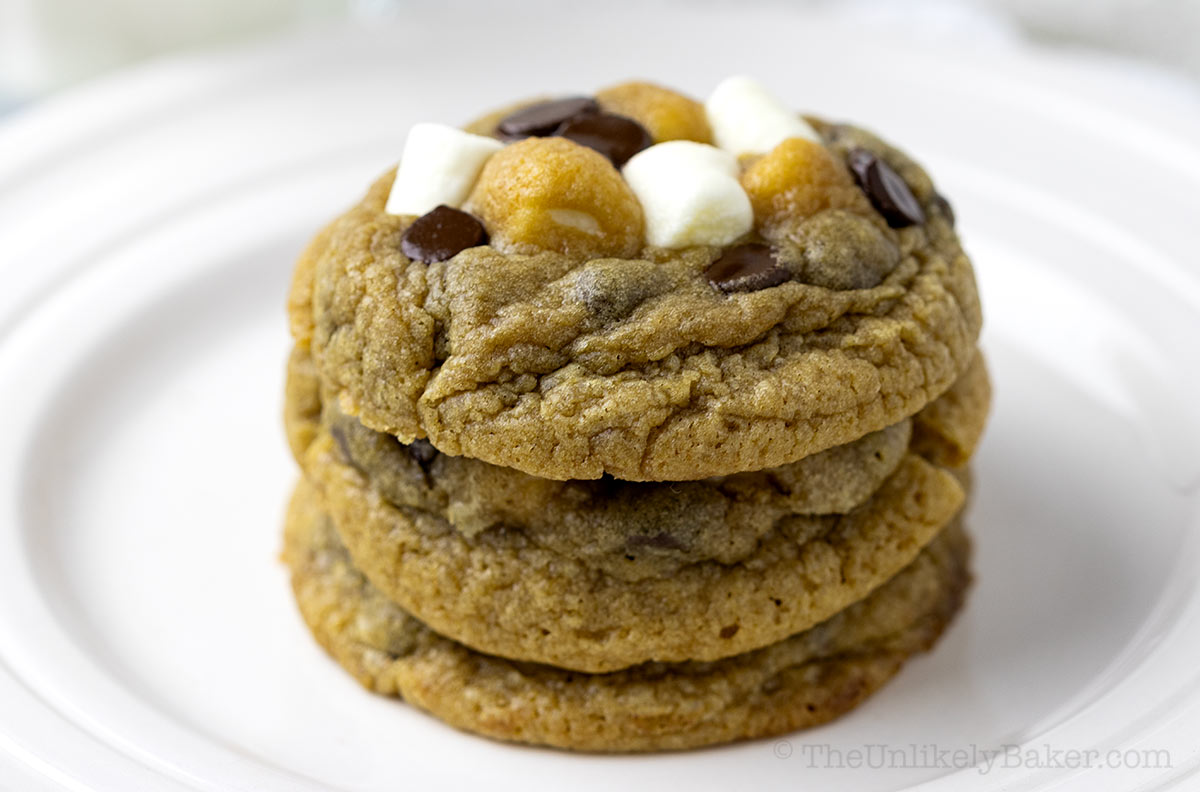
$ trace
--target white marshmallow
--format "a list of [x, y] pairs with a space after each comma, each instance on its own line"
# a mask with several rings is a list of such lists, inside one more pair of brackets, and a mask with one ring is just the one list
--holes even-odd
[[733, 156], [712, 146], [689, 141], [671, 141], [652, 146], [638, 153], [625, 164], [622, 173], [642, 205], [644, 215], [647, 241], [652, 245], [670, 248], [679, 248], [694, 245], [726, 245], [748, 232], [753, 226], [753, 211], [749, 200], [737, 179], [738, 165]]
[[717, 145], [735, 156], [767, 153], [784, 140], [795, 136], [819, 143], [821, 138], [812, 127], [785, 106], [760, 84], [748, 77], [736, 76], [722, 81], [714, 90], [705, 104], [706, 114]]
[[419, 123], [412, 127], [407, 137], [395, 179], [386, 206], [386, 213], [422, 215], [442, 204], [457, 208], [467, 198], [487, 159], [503, 147], [503, 143], [492, 138], [471, 134], [450, 126], [433, 123]]

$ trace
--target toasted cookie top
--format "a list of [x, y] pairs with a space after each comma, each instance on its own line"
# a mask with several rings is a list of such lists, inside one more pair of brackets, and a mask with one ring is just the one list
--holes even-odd
[[556, 479], [689, 480], [786, 464], [901, 421], [944, 392], [970, 363], [981, 320], [972, 267], [960, 247], [947, 204], [917, 164], [861, 129], [788, 114], [751, 82], [733, 80], [719, 86], [706, 106], [663, 88], [634, 82], [582, 97], [534, 103], [486, 117], [462, 130], [414, 128], [398, 171], [384, 175], [361, 202], [323, 231], [300, 259], [290, 301], [293, 335], [311, 349], [318, 371], [344, 413], [406, 442], [426, 437], [437, 449]]

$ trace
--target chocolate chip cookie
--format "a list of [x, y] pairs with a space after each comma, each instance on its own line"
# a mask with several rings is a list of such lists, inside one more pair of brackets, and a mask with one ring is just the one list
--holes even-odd
[[957, 239], [952, 209], [921, 167], [893, 146], [857, 127], [796, 114], [749, 77], [720, 82], [703, 104], [662, 86], [642, 82], [519, 103], [458, 128], [433, 122], [411, 127], [396, 168], [375, 182], [363, 200], [317, 234], [296, 267], [287, 303], [292, 336], [284, 412], [288, 442], [304, 476], [288, 513], [284, 553], [300, 610], [320, 643], [369, 689], [402, 697], [460, 728], [508, 740], [594, 751], [677, 750], [819, 724], [853, 707], [935, 639], [962, 603], [969, 546], [961, 527], [970, 479], [967, 466], [985, 426], [992, 388], [977, 343], [982, 318], [972, 268]]
[[[384, 175], [361, 202], [314, 239], [297, 269], [290, 304], [297, 345], [310, 348], [318, 371], [345, 413], [406, 443], [425, 438], [437, 449], [552, 479], [690, 480], [784, 465], [898, 423], [942, 394], [971, 365], [981, 320], [974, 278], [941, 198], [922, 169], [899, 151], [857, 128], [809, 119], [819, 141], [791, 138], [770, 151], [720, 161], [704, 127], [677, 108], [656, 114], [649, 89], [628, 90], [617, 106], [659, 137], [625, 163], [626, 173], [648, 156], [646, 197], [634, 193], [610, 157], [568, 136], [540, 136], [571, 107], [510, 128], [508, 136], [527, 135], [488, 157], [463, 205], [482, 221], [489, 239], [446, 258], [404, 244], [419, 218], [385, 211], [396, 175]], [[681, 218], [654, 202], [657, 174], [710, 160], [695, 190], [742, 195], [745, 231], [726, 244], [685, 244], [703, 214]], [[657, 247], [646, 240], [651, 229], [660, 228], [683, 247]], [[709, 149], [712, 154], [676, 148], [679, 157], [656, 152], [670, 146]], [[588, 119], [605, 110], [585, 104]], [[501, 118], [490, 132], [504, 138]]]
[[[304, 450], [303, 465], [360, 566], [386, 594], [440, 632], [481, 651], [587, 671], [606, 671], [650, 660], [714, 659], [766, 645], [814, 624], [860, 598], [900, 568], [961, 508], [963, 493], [953, 474], [912, 452], [906, 424], [784, 468], [708, 481], [673, 484], [544, 480], [482, 462], [404, 446], [329, 409], [324, 427], [291, 432], [316, 439]], [[973, 448], [987, 403], [987, 374], [980, 362], [943, 397], [961, 406], [956, 414], [933, 425], [915, 417], [924, 437], [948, 436]], [[823, 483], [842, 495], [841, 509], [806, 511], [806, 492]], [[303, 393], [304, 357], [298, 352], [289, 390], [300, 404], [313, 404]]]
[[961, 606], [969, 582], [967, 537], [957, 522], [948, 527], [894, 577], [863, 600], [810, 629], [760, 649], [715, 662], [650, 663], [606, 674], [589, 674], [482, 654], [437, 634], [374, 588], [356, 568], [310, 486], [301, 484], [293, 499], [287, 519], [284, 553], [301, 613], [320, 644], [369, 690], [400, 697], [456, 727], [498, 739], [588, 751], [637, 751], [672, 750], [777, 734], [823, 723], [854, 707], [893, 676], [909, 656], [929, 648]]

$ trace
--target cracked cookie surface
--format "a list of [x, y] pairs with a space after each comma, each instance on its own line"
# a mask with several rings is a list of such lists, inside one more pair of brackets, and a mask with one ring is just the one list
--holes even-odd
[[[414, 218], [384, 212], [393, 174], [380, 178], [362, 202], [317, 236], [298, 264], [289, 303], [296, 343], [311, 350], [320, 375], [334, 390], [340, 407], [367, 426], [407, 441], [426, 437], [439, 449], [555, 479], [687, 480], [783, 465], [900, 422], [943, 393], [970, 366], [981, 320], [973, 273], [927, 174], [900, 152], [859, 129], [812, 120], [836, 157], [861, 148], [873, 152], [905, 180], [927, 217], [925, 223], [887, 231], [886, 239], [863, 238], [864, 228], [845, 221], [803, 224], [807, 217], [774, 216], [766, 232], [777, 246], [780, 263], [798, 277], [759, 291], [724, 293], [704, 276], [724, 249], [701, 245], [678, 250], [644, 247], [627, 258], [583, 258], [553, 251], [516, 253], [481, 245], [431, 265], [407, 259], [398, 241]], [[814, 227], [896, 260], [888, 272], [867, 268], [831, 285], [867, 288], [827, 288], [799, 279], [834, 267], [813, 240]], [[832, 236], [821, 250], [838, 247]]]
[[[866, 501], [895, 470], [909, 448], [914, 422], [926, 448], [924, 455], [941, 465], [960, 466], [970, 456], [981, 434], [988, 407], [989, 383], [981, 357], [948, 391], [914, 417], [855, 441], [777, 468], [691, 482], [626, 482], [614, 479], [557, 481], [537, 478], [512, 469], [439, 453], [423, 441], [407, 447], [388, 434], [371, 431], [320, 398], [319, 385], [309, 355], [297, 348], [289, 362], [285, 421], [298, 462], [324, 420], [343, 460], [356, 467], [385, 500], [398, 507], [414, 508], [440, 515], [468, 540], [488, 530], [516, 529], [537, 544], [624, 580], [669, 576], [686, 564], [712, 559], [728, 565], [746, 557], [782, 518], [846, 513]], [[807, 521], [810, 534], [821, 530], [822, 521]]]
[[[380, 436], [357, 446], [380, 443], [401, 467], [382, 488], [354, 463], [350, 436], [335, 438], [331, 424], [320, 425], [320, 407], [296, 397], [311, 412], [289, 418], [295, 436], [311, 441], [301, 451], [301, 468], [323, 495], [328, 510], [360, 567], [381, 590], [435, 629], [480, 651], [587, 671], [607, 671], [650, 660], [714, 659], [761, 646], [808, 627], [865, 595], [910, 560], [960, 508], [965, 494], [957, 476], [936, 453], [927, 459], [906, 449], [881, 485], [846, 515], [803, 515], [775, 507], [774, 520], [746, 509], [743, 524], [731, 524], [690, 510], [679, 515], [678, 530], [697, 541], [693, 547], [628, 545], [631, 538], [658, 534], [604, 521], [621, 510], [611, 502], [554, 503], [558, 489], [596, 488], [597, 482], [547, 482], [470, 459], [415, 456]], [[967, 433], [987, 410], [987, 400], [960, 398], [953, 394], [975, 394], [988, 383], [981, 363], [946, 395], [976, 409], [946, 413], [943, 421], [926, 426], [921, 412], [914, 419], [925, 437], [949, 436], [973, 444], [980, 436]], [[669, 502], [673, 484], [613, 482], [634, 492], [659, 490]], [[527, 526], [516, 515], [529, 513], [521, 498], [549, 494]], [[762, 482], [746, 494], [772, 500], [773, 484]], [[464, 486], [454, 500], [438, 496], [451, 481]], [[304, 374], [290, 377], [289, 392], [303, 390]], [[479, 484], [490, 479], [500, 490], [480, 489]]]

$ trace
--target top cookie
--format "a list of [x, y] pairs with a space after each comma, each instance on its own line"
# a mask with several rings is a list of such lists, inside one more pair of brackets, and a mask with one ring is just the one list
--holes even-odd
[[982, 318], [971, 265], [958, 244], [949, 207], [919, 166], [895, 149], [860, 129], [782, 113], [755, 85], [734, 79], [717, 88], [706, 107], [668, 90], [636, 82], [589, 97], [535, 104], [483, 118], [463, 132], [425, 124], [413, 129], [400, 168], [377, 181], [363, 201], [320, 233], [298, 264], [289, 301], [293, 336], [313, 353], [318, 373], [345, 413], [407, 442], [424, 437], [446, 454], [464, 455], [552, 479], [689, 480], [786, 464], [901, 421], [941, 394], [970, 365]]

